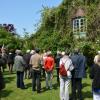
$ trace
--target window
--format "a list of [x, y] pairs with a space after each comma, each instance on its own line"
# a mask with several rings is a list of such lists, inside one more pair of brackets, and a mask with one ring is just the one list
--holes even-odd
[[87, 22], [86, 18], [82, 17], [78, 18], [73, 19], [73, 34], [75, 35], [79, 35], [80, 37], [85, 36], [86, 36], [87, 26]]

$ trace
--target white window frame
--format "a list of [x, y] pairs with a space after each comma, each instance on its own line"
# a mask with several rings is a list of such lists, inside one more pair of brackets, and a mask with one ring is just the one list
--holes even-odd
[[[73, 34], [77, 35], [81, 35], [82, 32], [83, 34], [87, 32], [87, 19], [84, 17], [78, 17], [80, 18], [76, 17], [78, 18], [73, 19]], [[82, 21], [83, 19], [83, 23], [82, 25]]]

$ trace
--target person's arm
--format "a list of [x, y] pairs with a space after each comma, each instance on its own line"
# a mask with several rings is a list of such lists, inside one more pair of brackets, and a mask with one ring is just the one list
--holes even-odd
[[32, 55], [30, 58], [29, 64], [32, 65]]
[[23, 58], [22, 56], [21, 60], [21, 64], [22, 62], [23, 67], [27, 67], [27, 65], [24, 59]]
[[72, 63], [71, 59], [68, 59], [65, 63], [65, 68], [67, 72], [67, 70], [71, 71], [75, 68], [74, 67]]
[[47, 61], [47, 57], [44, 61], [44, 69], [47, 70], [46, 68], [48, 67], [46, 67]]

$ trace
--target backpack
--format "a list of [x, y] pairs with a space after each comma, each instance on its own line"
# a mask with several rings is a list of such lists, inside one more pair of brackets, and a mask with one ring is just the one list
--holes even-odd
[[63, 61], [59, 68], [59, 74], [62, 76], [67, 76], [67, 72], [65, 68], [65, 66], [66, 60], [65, 63]]

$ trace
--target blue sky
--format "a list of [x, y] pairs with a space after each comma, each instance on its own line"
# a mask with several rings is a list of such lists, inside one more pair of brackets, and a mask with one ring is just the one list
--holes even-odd
[[23, 28], [25, 28], [27, 32], [33, 33], [35, 31], [36, 27], [34, 25], [38, 23], [40, 19], [40, 14], [41, 16], [40, 10], [42, 9], [42, 5], [44, 6], [53, 7], [57, 6], [63, 1], [61, 0], [0, 0], [0, 24], [6, 23], [9, 24], [14, 24], [14, 25], [17, 30], [18, 34], [20, 34], [22, 37], [24, 30], [23, 32]]

